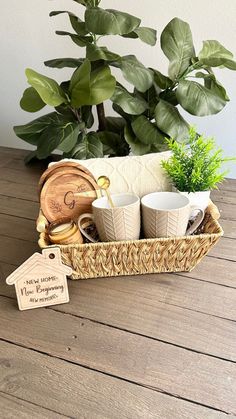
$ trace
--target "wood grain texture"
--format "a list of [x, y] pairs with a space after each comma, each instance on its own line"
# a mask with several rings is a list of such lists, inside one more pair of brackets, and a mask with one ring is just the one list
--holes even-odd
[[181, 273], [180, 275], [202, 280], [203, 281], [215, 283], [229, 287], [236, 288], [236, 264], [235, 262], [217, 258], [209, 257], [205, 257], [194, 269], [193, 271], [189, 272]]
[[[98, 195], [99, 188], [95, 180], [92, 175], [85, 173], [85, 172], [74, 167], [60, 167], [51, 174], [46, 180], [42, 188], [40, 195], [40, 204], [45, 217], [51, 222], [55, 221], [62, 218], [68, 218], [77, 219], [82, 213], [91, 213], [92, 209], [91, 205]], [[83, 192], [85, 196], [76, 197], [76, 193]], [[92, 196], [86, 196], [86, 192], [92, 192]]]
[[[148, 275], [132, 277], [119, 277], [119, 281], [114, 277], [106, 279], [101, 278], [96, 280], [76, 281], [69, 281], [71, 293], [75, 294], [76, 298], [80, 298], [80, 292], [90, 293], [91, 298], [99, 295], [103, 302], [111, 296], [112, 300], [116, 298], [119, 293], [122, 295], [121, 303], [126, 300], [129, 307], [131, 295], [133, 302], [143, 301], [153, 306], [157, 301], [166, 304], [184, 308], [236, 321], [236, 313], [235, 296], [231, 288], [225, 287], [217, 284], [199, 281], [183, 276], [172, 274], [159, 274], [157, 275]], [[23, 260], [27, 259], [27, 252], [29, 255], [34, 244], [30, 244], [28, 248], [25, 246], [21, 248], [21, 252], [18, 252], [18, 260]], [[3, 258], [5, 263], [11, 263], [11, 259], [6, 248], [6, 252]], [[69, 306], [63, 308], [75, 314], [72, 300]], [[19, 246], [18, 240], [15, 240], [15, 246]]]
[[0, 214], [12, 215], [15, 216], [29, 219], [35, 221], [38, 215], [39, 211], [39, 204], [36, 202], [32, 202], [27, 200], [19, 199], [2, 195], [0, 199]]
[[219, 189], [211, 192], [211, 198], [215, 203], [221, 202], [225, 204], [236, 204], [236, 191], [230, 191], [224, 190]]
[[[139, 303], [140, 312], [145, 311], [142, 307], [142, 301], [145, 309], [149, 308], [155, 312], [155, 305], [159, 302], [200, 312], [236, 321], [236, 314], [235, 295], [232, 289], [212, 283], [197, 281], [191, 278], [172, 274], [158, 274], [133, 277], [133, 278], [120, 277], [119, 280], [115, 278], [81, 281], [78, 287], [74, 281], [69, 283], [70, 289], [70, 294], [75, 294], [76, 298], [82, 299], [82, 294], [87, 295], [94, 299], [93, 304], [99, 296], [99, 304], [106, 304], [107, 301], [106, 309], [108, 313], [108, 320], [112, 314], [112, 308], [113, 304], [120, 310], [117, 306], [116, 300], [128, 310], [132, 308], [130, 302], [132, 299], [132, 306]], [[76, 309], [80, 311], [80, 307], [76, 308], [72, 299], [69, 306], [63, 308], [67, 311], [76, 314]], [[98, 303], [95, 308], [99, 310]]]
[[69, 417], [53, 412], [49, 410], [36, 405], [25, 401], [10, 395], [0, 392], [0, 405], [1, 417], [5, 419], [32, 419], [30, 418], [39, 419], [60, 419], [67, 418]]
[[[125, 339], [130, 343], [135, 342], [139, 346], [146, 348], [148, 355], [148, 347], [152, 347], [153, 342], [144, 336], [135, 336], [134, 332], [130, 333], [111, 327], [93, 322], [88, 319], [64, 316], [63, 312], [56, 312], [53, 307], [49, 310], [31, 311], [31, 322], [28, 321], [28, 315], [16, 312], [16, 301], [5, 297], [0, 297], [1, 337], [5, 340], [38, 350], [85, 365], [89, 365], [90, 359], [95, 367], [96, 360], [101, 359], [102, 354], [96, 354], [99, 344], [103, 349], [104, 355], [102, 368], [97, 365], [96, 369], [106, 370], [106, 358], [109, 358], [114, 365], [118, 362], [119, 352], [123, 346], [131, 353], [119, 361], [127, 364], [127, 374], [129, 374], [128, 364], [132, 365], [132, 358], [136, 358], [134, 346], [126, 348]], [[192, 326], [185, 339], [185, 333], [178, 330], [174, 331], [177, 321], [182, 320], [182, 327], [190, 327], [189, 322], [183, 323], [184, 316], [180, 317], [181, 310], [172, 310], [172, 319], [176, 313], [177, 318], [170, 331], [164, 332], [164, 327], [154, 327], [151, 333], [146, 326], [149, 336], [155, 339], [161, 338], [166, 341], [167, 349], [174, 359], [175, 351], [173, 344], [182, 338], [182, 344], [186, 342], [186, 347], [235, 362], [236, 358], [236, 340], [235, 335], [236, 327], [235, 323], [200, 315], [191, 317], [192, 321]], [[199, 343], [194, 346], [193, 333], [198, 333]], [[197, 328], [197, 319], [202, 326], [205, 319], [209, 327]], [[134, 369], [139, 375], [139, 362]], [[118, 350], [116, 343], [111, 348], [112, 342], [119, 341]], [[170, 312], [166, 312], [170, 326]], [[117, 366], [117, 375], [121, 371]], [[76, 352], [71, 352], [73, 345]], [[168, 325], [168, 321], [164, 321], [166, 327]], [[183, 351], [182, 356], [186, 355], [186, 351]], [[167, 344], [169, 339], [172, 346]], [[160, 343], [157, 343], [157, 351]], [[152, 365], [154, 369], [159, 367]], [[168, 374], [168, 366], [165, 373]], [[83, 353], [82, 359], [79, 357]], [[203, 361], [207, 358], [203, 356]], [[123, 375], [125, 370], [123, 367]], [[142, 362], [140, 368], [142, 369]]]
[[223, 259], [231, 260], [232, 261], [236, 261], [236, 240], [229, 238], [222, 237], [219, 241], [211, 250], [208, 255]]
[[20, 184], [27, 185], [37, 185], [40, 176], [38, 172], [38, 169], [37, 171], [33, 171], [30, 167], [31, 166], [26, 166], [26, 171], [22, 171], [21, 170], [20, 175], [18, 170], [12, 169], [7, 167], [1, 168], [0, 169], [0, 178], [3, 180]]
[[[23, 159], [16, 155], [12, 157], [10, 161], [8, 161], [4, 167], [5, 167], [16, 170], [25, 172], [32, 171], [36, 173], [41, 173], [45, 170], [47, 169], [48, 165], [54, 158], [50, 158], [43, 160], [40, 161], [36, 160], [31, 161], [28, 165], [25, 164]], [[56, 160], [60, 157], [55, 155]]]
[[[36, 185], [27, 185], [27, 187], [23, 184], [18, 183], [0, 179], [0, 196], [4, 195], [10, 197], [22, 199], [36, 202], [40, 201], [37, 193], [37, 189]], [[17, 176], [20, 176], [20, 172], [19, 175]]]
[[5, 167], [6, 167], [6, 165], [12, 161], [12, 157], [11, 159], [10, 155], [7, 155], [0, 152], [0, 168]]
[[34, 220], [24, 219], [15, 216], [11, 216], [6, 214], [0, 214], [0, 236], [8, 236], [6, 237], [16, 238], [24, 240], [31, 242], [38, 242], [38, 234], [36, 230], [36, 223]]
[[2, 236], [0, 242], [0, 261], [5, 263], [12, 264], [12, 263], [18, 266], [31, 256], [34, 252], [39, 251], [38, 243], [30, 242], [24, 240]]
[[8, 157], [12, 158], [14, 157], [23, 159], [29, 152], [28, 150], [22, 149], [13, 148], [7, 147], [0, 147], [0, 155], [5, 156], [3, 157]]
[[9, 264], [2, 262], [0, 262], [0, 295], [6, 296], [16, 299], [16, 295], [14, 287], [11, 287], [7, 285], [5, 279], [6, 281], [7, 276], [9, 276], [17, 267], [17, 266]]
[[231, 238], [232, 238], [236, 239], [236, 222], [231, 220], [220, 219], [220, 223], [224, 231], [224, 237]]
[[[35, 220], [38, 214], [37, 191], [37, 182], [45, 166], [41, 161], [25, 167], [22, 159], [28, 152], [0, 148], [0, 236], [0, 295], [5, 296], [0, 298], [0, 336], [13, 343], [0, 342], [0, 391], [0, 412], [9, 412], [10, 417], [40, 417], [44, 418], [61, 416], [91, 419], [116, 418], [195, 419], [232, 418], [236, 411], [235, 383], [236, 337], [236, 296], [235, 292], [236, 230], [235, 213], [236, 181], [229, 180], [217, 191], [211, 195], [221, 210], [221, 222], [226, 235], [194, 271], [185, 275], [147, 275], [142, 277], [101, 279], [75, 282], [69, 282], [71, 304], [21, 313], [17, 310], [14, 287], [6, 286], [4, 280], [15, 268], [38, 248], [36, 243]], [[194, 403], [198, 403], [214, 408], [210, 409]], [[224, 410], [228, 415], [212, 409]], [[25, 241], [20, 239], [25, 230]], [[18, 345], [29, 347], [34, 350], [22, 348]], [[171, 394], [166, 396], [163, 391]]]
[[2, 341], [0, 348], [1, 358], [0, 391], [23, 399], [29, 402], [39, 404], [45, 408], [50, 409], [70, 417], [101, 419], [164, 419], [173, 419], [173, 413], [176, 419], [187, 419], [191, 418], [200, 419], [206, 418], [211, 419], [227, 419], [228, 416], [222, 413], [159, 393], [150, 389], [145, 388], [87, 369], [16, 346]]
[[227, 203], [223, 202], [216, 202], [216, 204], [220, 212], [222, 218], [224, 219], [236, 221], [236, 205], [234, 204]]
[[[150, 301], [149, 306], [147, 300], [145, 306], [145, 310], [142, 309], [142, 301], [140, 297], [135, 299], [132, 308], [127, 298], [122, 298], [122, 294], [111, 293], [110, 298], [106, 299], [99, 292], [95, 303], [94, 293], [90, 292], [86, 295], [77, 283], [78, 293], [74, 291], [70, 293], [72, 308], [60, 306], [54, 308], [62, 313], [68, 312], [76, 316], [84, 317], [119, 328], [131, 331], [133, 333], [137, 333], [177, 345], [222, 358], [232, 360], [236, 360], [236, 339], [235, 335], [236, 329], [236, 324], [225, 320], [163, 303]], [[7, 287], [3, 280], [0, 283], [0, 295], [7, 296], [16, 300], [14, 287]], [[106, 314], [109, 310], [109, 316]]]
[[228, 191], [231, 192], [231, 191], [236, 192], [236, 184], [235, 179], [228, 178], [224, 180], [225, 181], [221, 183], [219, 187], [220, 187], [220, 190]]

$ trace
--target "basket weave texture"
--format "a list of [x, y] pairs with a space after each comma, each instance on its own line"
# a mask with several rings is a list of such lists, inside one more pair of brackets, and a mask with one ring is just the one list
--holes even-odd
[[[191, 271], [201, 260], [217, 242], [223, 234], [223, 231], [217, 220], [220, 216], [217, 207], [211, 203], [207, 209], [205, 217], [203, 222], [195, 235], [169, 238], [143, 239], [133, 241], [107, 242], [92, 243], [86, 244], [60, 245], [63, 263], [74, 269], [70, 279], [83, 279], [103, 277], [144, 274], [151, 273]], [[42, 248], [49, 247], [49, 242], [45, 233], [41, 233], [38, 245]]]

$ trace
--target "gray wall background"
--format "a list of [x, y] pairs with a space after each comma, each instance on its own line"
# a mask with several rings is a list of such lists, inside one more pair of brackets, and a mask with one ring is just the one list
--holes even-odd
[[[58, 57], [80, 57], [84, 52], [71, 42], [69, 38], [55, 35], [55, 29], [70, 30], [67, 16], [64, 15], [52, 18], [48, 17], [50, 10], [70, 10], [82, 16], [83, 8], [71, 0], [11, 0], [2, 4], [0, 22], [1, 55], [2, 59], [1, 68], [0, 101], [0, 124], [1, 128], [0, 145], [19, 148], [29, 148], [29, 145], [17, 138], [12, 130], [12, 126], [25, 123], [45, 112], [46, 107], [43, 111], [33, 114], [28, 114], [20, 109], [19, 102], [23, 91], [27, 86], [24, 71], [27, 66], [48, 76], [56, 78], [60, 82], [71, 74], [71, 70], [61, 70], [45, 68], [42, 61]], [[101, 5], [106, 8], [115, 8], [129, 12], [142, 18], [142, 25], [157, 28], [158, 38], [166, 24], [175, 16], [182, 18], [190, 24], [197, 52], [201, 49], [202, 40], [211, 39], [217, 39], [227, 48], [236, 54], [236, 0], [200, 0], [196, 1], [188, 0], [103, 0]], [[191, 123], [197, 126], [199, 132], [215, 137], [219, 145], [223, 147], [226, 155], [236, 155], [236, 136], [235, 132], [236, 110], [236, 72], [221, 70], [217, 72], [218, 78], [226, 88], [231, 101], [221, 113], [215, 116], [202, 118], [185, 115]], [[167, 72], [167, 61], [160, 48], [159, 41], [155, 47], [150, 47], [136, 40], [130, 40], [117, 37], [108, 37], [106, 44], [112, 50], [123, 55], [131, 53], [136, 55], [145, 65], [157, 68], [163, 72]], [[236, 165], [231, 163], [229, 176], [236, 178]], [[112, 112], [107, 105], [108, 111]]]

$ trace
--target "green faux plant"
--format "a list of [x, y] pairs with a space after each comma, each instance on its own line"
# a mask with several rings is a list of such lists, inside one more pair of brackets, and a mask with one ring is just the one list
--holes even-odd
[[[166, 150], [165, 136], [181, 140], [186, 136], [189, 126], [182, 116], [177, 105], [194, 115], [201, 116], [216, 114], [222, 110], [229, 99], [224, 88], [216, 78], [212, 68], [221, 66], [236, 71], [236, 63], [233, 59], [233, 54], [216, 41], [212, 40], [204, 41], [201, 51], [196, 55], [189, 25], [176, 17], [168, 23], [161, 35], [161, 47], [169, 62], [168, 77], [155, 69], [147, 68], [133, 55], [121, 56], [103, 46], [104, 36], [116, 35], [122, 38], [132, 38], [152, 46], [156, 44], [156, 32], [153, 28], [141, 27], [141, 19], [126, 13], [111, 9], [104, 9], [100, 7], [101, 0], [73, 0], [86, 8], [83, 19], [68, 11], [52, 11], [50, 17], [66, 13], [69, 19], [74, 32], [56, 31], [59, 36], [68, 36], [84, 53], [82, 58], [57, 58], [45, 62], [45, 66], [58, 69], [68, 67], [74, 70], [71, 79], [63, 82], [59, 85], [56, 81], [31, 69], [26, 70], [27, 80], [30, 86], [25, 91], [20, 103], [21, 108], [29, 112], [37, 112], [47, 105], [53, 108], [52, 112], [23, 125], [14, 127], [16, 135], [28, 143], [38, 148], [28, 156], [27, 161], [34, 157], [44, 159], [57, 149], [63, 151], [63, 156], [84, 159], [94, 157], [127, 155], [131, 152], [138, 155]], [[103, 103], [110, 99], [117, 116], [106, 117]], [[112, 68], [118, 68], [123, 76], [118, 81], [112, 73]], [[93, 130], [95, 109], [97, 113], [99, 123], [98, 130]], [[128, 90], [121, 84], [123, 78], [133, 87]]]
[[195, 128], [190, 127], [189, 131], [189, 135], [185, 142], [179, 142], [173, 139], [165, 139], [172, 154], [168, 161], [162, 161], [162, 166], [167, 173], [174, 187], [181, 192], [193, 192], [206, 191], [216, 189], [218, 184], [223, 181], [228, 171], [222, 172], [220, 170], [223, 164], [236, 159], [223, 157], [223, 150], [217, 147], [214, 138], [206, 138], [202, 135], [197, 134]]

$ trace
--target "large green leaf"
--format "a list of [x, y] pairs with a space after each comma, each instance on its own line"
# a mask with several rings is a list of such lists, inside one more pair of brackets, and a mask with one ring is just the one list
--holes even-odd
[[125, 79], [130, 83], [136, 87], [140, 92], [144, 92], [150, 88], [153, 82], [153, 74], [151, 70], [147, 68], [139, 61], [137, 59], [134, 55], [129, 55], [121, 58], [121, 60], [112, 63], [110, 64], [114, 66], [120, 68], [122, 72]]
[[167, 25], [163, 31], [161, 35], [161, 47], [164, 53], [169, 60], [169, 75], [172, 80], [176, 79], [184, 73], [191, 63], [191, 58], [195, 56], [195, 52], [193, 44], [192, 35], [190, 27], [187, 23], [178, 18], [173, 18]]
[[140, 40], [149, 45], [153, 46], [156, 44], [157, 38], [157, 34], [156, 30], [153, 29], [148, 27], [138, 27], [138, 28], [133, 31], [138, 35], [138, 36]]
[[86, 135], [80, 135], [80, 138], [78, 143], [72, 151], [71, 155], [75, 158], [78, 159], [87, 159], [92, 158], [103, 157], [103, 145], [99, 138], [98, 137], [95, 132], [91, 132]]
[[[124, 138], [123, 132], [119, 134], [114, 132], [106, 131], [102, 131], [104, 132], [97, 132], [96, 134], [98, 138], [99, 138], [103, 145], [103, 151], [104, 155], [115, 156], [123, 156], [129, 154], [129, 148], [127, 143]], [[123, 128], [122, 132], [125, 129]]]
[[129, 122], [133, 120], [134, 119], [134, 115], [129, 114], [124, 111], [120, 106], [113, 102], [112, 107], [115, 113], [121, 116], [124, 120]]
[[106, 124], [108, 131], [109, 131], [120, 134], [122, 131], [123, 133], [124, 128], [126, 124], [126, 122], [124, 118], [120, 117], [106, 117]]
[[49, 128], [45, 129], [41, 135], [38, 143], [37, 152], [37, 158], [41, 160], [47, 158], [54, 150], [58, 148], [60, 141], [60, 137], [59, 135], [60, 131], [58, 127], [52, 126]]
[[37, 156], [39, 159], [43, 159], [49, 156], [55, 149], [59, 149], [62, 151], [67, 152], [71, 150], [75, 145], [77, 141], [80, 130], [80, 127], [78, 123], [65, 120], [62, 118], [60, 119], [44, 129], [40, 137], [37, 147]]
[[61, 14], [66, 14], [69, 16], [70, 22], [73, 28], [78, 35], [87, 35], [88, 33], [88, 32], [85, 26], [85, 22], [84, 22], [74, 14], [72, 12], [66, 11], [53, 11], [51, 12], [50, 12], [49, 16], [55, 16]]
[[28, 112], [36, 112], [40, 110], [46, 105], [42, 100], [38, 93], [37, 92], [33, 87], [28, 87], [24, 92], [22, 98], [20, 102], [20, 105], [22, 109]]
[[156, 30], [153, 29], [148, 27], [138, 27], [132, 32], [128, 34], [122, 35], [123, 37], [128, 38], [138, 38], [145, 43], [149, 45], [154, 46], [156, 43], [157, 39], [157, 35]]
[[27, 69], [25, 71], [29, 84], [36, 90], [43, 101], [47, 104], [51, 106], [57, 106], [62, 103], [66, 103], [67, 101], [66, 97], [63, 91], [56, 81], [41, 74], [31, 69]]
[[26, 165], [36, 158], [37, 158], [37, 150], [34, 150], [32, 151], [28, 154], [27, 155], [24, 159], [24, 161]]
[[103, 60], [106, 61], [112, 61], [119, 60], [120, 58], [120, 56], [110, 51], [105, 47], [100, 47], [93, 44], [88, 44], [86, 48], [86, 58], [87, 58], [91, 61]]
[[67, 96], [69, 96], [69, 92], [70, 80], [65, 81], [61, 82], [60, 86], [63, 90]]
[[125, 127], [124, 132], [125, 139], [126, 141], [129, 145], [133, 154], [136, 155], [143, 155], [151, 152], [151, 146], [149, 143], [149, 145], [141, 143], [140, 141], [135, 135], [132, 130], [131, 126], [127, 124]]
[[69, 36], [73, 42], [77, 45], [81, 47], [85, 47], [94, 40], [93, 39], [91, 36], [82, 36], [65, 31], [56, 31], [57, 36], [58, 35], [65, 36]]
[[232, 60], [228, 60], [224, 63], [223, 67], [225, 67], [231, 70], [236, 71], [236, 62]]
[[133, 94], [136, 98], [140, 98], [145, 100], [148, 105], [148, 107], [144, 113], [151, 121], [154, 117], [154, 112], [157, 104], [159, 100], [159, 97], [160, 91], [158, 87], [154, 85], [152, 85], [147, 91], [143, 93], [138, 91], [137, 89], [134, 89], [134, 93]]
[[177, 106], [179, 104], [176, 95], [176, 90], [166, 89], [168, 90], [161, 91], [159, 95], [159, 99], [161, 99], [173, 105], [173, 106]]
[[45, 66], [47, 66], [53, 68], [63, 68], [67, 67], [72, 68], [76, 68], [80, 66], [83, 63], [84, 59], [66, 58], [56, 58], [58, 59], [54, 59], [48, 60], [44, 62]]
[[90, 32], [101, 35], [107, 35], [111, 34], [116, 35], [121, 35], [126, 34], [131, 32], [139, 26], [142, 21], [138, 18], [133, 16], [127, 13], [121, 12], [116, 10], [110, 9], [105, 10], [97, 7], [91, 7], [86, 10], [85, 15], [85, 21], [87, 30]]
[[96, 105], [106, 100], [111, 98], [115, 90], [116, 84], [116, 79], [111, 74], [110, 68], [107, 66], [102, 67], [104, 68], [99, 68], [95, 70], [91, 73], [90, 86], [90, 95], [85, 104], [90, 105]]
[[96, 105], [110, 98], [114, 92], [116, 83], [115, 79], [111, 74], [110, 70], [108, 66], [104, 66], [95, 70], [91, 73], [91, 66], [90, 61], [86, 59], [82, 65], [76, 70], [71, 79], [70, 85], [71, 99], [72, 106], [77, 107], [84, 105]]
[[87, 97], [89, 96], [90, 92], [90, 83], [91, 65], [89, 61], [85, 60], [83, 64], [74, 72], [71, 78], [69, 90], [70, 90], [71, 98], [71, 102], [72, 106], [76, 108], [86, 104]]
[[204, 85], [218, 96], [222, 97], [225, 101], [229, 101], [230, 100], [225, 89], [219, 81], [218, 81], [213, 73], [209, 73], [197, 72], [195, 75], [195, 77], [204, 79]]
[[183, 140], [188, 137], [189, 127], [187, 123], [181, 115], [176, 107], [165, 101], [161, 100], [156, 106], [155, 115], [156, 123], [159, 129], [167, 134], [171, 137], [177, 140]]
[[147, 109], [148, 105], [144, 99], [135, 97], [130, 93], [123, 87], [121, 85], [117, 85], [114, 92], [113, 96], [111, 97], [111, 101], [120, 106], [123, 111], [131, 115], [139, 115], [145, 111]]
[[173, 82], [170, 78], [164, 75], [159, 71], [152, 68], [151, 70], [153, 71], [154, 77], [154, 81], [158, 87], [159, 87], [164, 90], [170, 88], [172, 86]]
[[82, 106], [80, 110], [81, 118], [84, 122], [87, 128], [89, 129], [93, 126], [94, 122], [94, 119], [92, 111], [92, 106]]
[[82, 122], [81, 124], [68, 122], [67, 125], [61, 126], [61, 130], [58, 132], [60, 139], [59, 145], [58, 146], [58, 150], [60, 150], [64, 152], [69, 152], [76, 145], [80, 131], [84, 128], [84, 124]]
[[[75, 145], [80, 131], [84, 126], [79, 125], [77, 121], [68, 119], [64, 116], [57, 113], [56, 111], [36, 119], [25, 125], [14, 127], [15, 134], [22, 139], [30, 144], [37, 146], [37, 158], [42, 159], [48, 157], [54, 149], [58, 149], [69, 152]], [[31, 158], [35, 156], [35, 152]]]
[[77, 118], [70, 105], [63, 104], [56, 107], [55, 108], [55, 109], [59, 114], [65, 116], [63, 117], [67, 118], [72, 121], [74, 120], [77, 121]]
[[215, 114], [219, 112], [225, 107], [226, 101], [220, 96], [216, 94], [214, 90], [212, 91], [204, 86], [194, 81], [182, 80], [179, 84], [176, 93], [178, 101], [183, 108], [191, 114], [199, 116], [205, 116]]
[[203, 41], [203, 47], [198, 56], [198, 57], [202, 64], [206, 65], [210, 67], [217, 67], [223, 65], [227, 66], [228, 65], [232, 64], [232, 69], [236, 69], [236, 63], [233, 59], [233, 54], [228, 50], [219, 42], [215, 40], [206, 40], [208, 41]]
[[60, 117], [57, 112], [54, 112], [47, 114], [36, 119], [24, 125], [16, 126], [14, 127], [14, 131], [17, 136], [28, 143], [33, 145], [37, 145], [39, 139], [42, 132], [46, 127], [51, 125], [60, 120]]
[[142, 143], [148, 145], [153, 144], [157, 145], [158, 144], [163, 144], [164, 142], [164, 137], [163, 135], [157, 127], [155, 123], [150, 122], [148, 118], [143, 115], [142, 115], [138, 117], [131, 123], [132, 129], [135, 135], [141, 142]]

